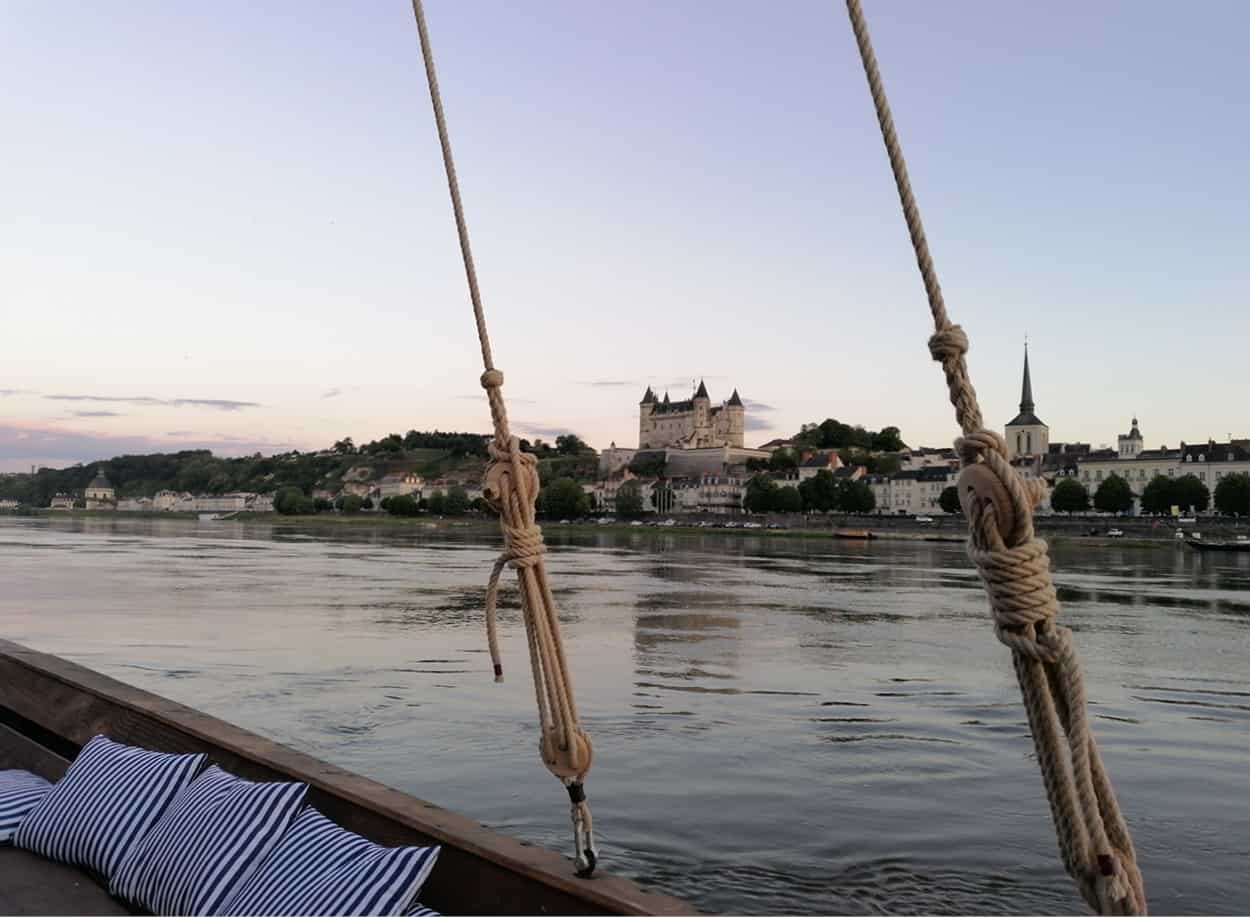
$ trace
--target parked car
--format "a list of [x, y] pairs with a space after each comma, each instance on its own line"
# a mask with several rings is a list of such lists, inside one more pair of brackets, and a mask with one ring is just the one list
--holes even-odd
[[926, 515], [917, 515], [914, 520], [919, 523], [933, 523], [934, 521], [933, 517]]
[[643, 525], [643, 522], [640, 520], [634, 520], [630, 522], [630, 527], [638, 527]]
[[1117, 528], [1113, 528], [1107, 531], [1107, 536], [1109, 537], [1116, 538], [1124, 536], [1124, 532]]

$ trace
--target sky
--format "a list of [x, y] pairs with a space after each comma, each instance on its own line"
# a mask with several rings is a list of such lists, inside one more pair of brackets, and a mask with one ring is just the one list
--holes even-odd
[[[0, 0], [0, 464], [0, 471], [205, 445], [223, 455], [323, 447], [346, 435], [359, 442], [406, 429], [490, 430], [478, 379], [481, 367], [410, 5], [402, 0], [302, 3]], [[517, 433], [547, 438], [572, 430], [597, 447], [637, 444], [637, 405], [647, 384], [682, 399], [701, 377], [717, 402], [737, 388], [747, 403], [749, 446], [829, 416], [874, 428], [896, 424], [911, 445], [949, 445], [957, 432], [939, 367], [928, 357], [929, 316], [843, 5], [835, 0], [638, 2], [427, 0], [427, 10], [494, 348]], [[1026, 333], [1038, 412], [1056, 440], [1112, 443], [1136, 413], [1148, 446], [1250, 434], [1247, 393], [1250, 83], [1245, 3], [1102, 2], [924, 4], [867, 0], [864, 4], [950, 313], [971, 336], [970, 368], [987, 420], [999, 428], [1016, 413]]]

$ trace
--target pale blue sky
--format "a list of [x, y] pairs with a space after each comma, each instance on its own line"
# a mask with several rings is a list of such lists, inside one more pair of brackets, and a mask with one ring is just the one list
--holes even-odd
[[[473, 332], [410, 8], [405, 2], [0, 2], [0, 328], [0, 469], [99, 458], [121, 451], [208, 444], [223, 452], [320, 447], [345, 434], [363, 440], [411, 428], [489, 429]], [[828, 416], [875, 427], [895, 423], [912, 444], [948, 444], [956, 432], [939, 369], [927, 356], [928, 316], [842, 2], [428, 2], [428, 12], [495, 346], [518, 430], [532, 436], [571, 428], [598, 446], [636, 443], [636, 404], [648, 382], [685, 397], [684, 381], [704, 375], [714, 400], [741, 389], [759, 442]], [[986, 415], [998, 426], [1015, 414], [1023, 334], [1030, 337], [1037, 409], [1056, 439], [1112, 442], [1136, 411], [1148, 444], [1250, 434], [1247, 393], [1250, 94], [1250, 7], [1241, 2], [1099, 2], [869, 2], [865, 5], [950, 309], [974, 341], [970, 364]]]

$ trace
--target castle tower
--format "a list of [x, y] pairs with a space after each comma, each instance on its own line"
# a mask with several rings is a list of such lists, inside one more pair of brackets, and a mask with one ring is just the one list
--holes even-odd
[[1006, 425], [1005, 432], [1008, 449], [1009, 459], [1024, 456], [1045, 456], [1048, 450], [1048, 426], [1036, 416], [1031, 384], [1027, 342], [1025, 347], [1022, 390], [1019, 414]]
[[1143, 437], [1139, 430], [1138, 419], [1133, 416], [1131, 428], [1128, 434], [1122, 434], [1118, 436], [1118, 454], [1120, 459], [1134, 459], [1141, 453], [1143, 442]]
[[736, 387], [726, 405], [726, 412], [728, 416], [728, 433], [729, 445], [739, 448], [743, 447], [745, 428], [745, 408]]
[[692, 399], [694, 415], [690, 441], [692, 446], [699, 447], [711, 445], [712, 434], [711, 425], [711, 401], [704, 383], [701, 379], [699, 385]]
[[648, 386], [639, 406], [639, 448], [647, 448], [654, 434], [654, 425], [653, 414], [656, 406], [657, 400], [650, 386]]

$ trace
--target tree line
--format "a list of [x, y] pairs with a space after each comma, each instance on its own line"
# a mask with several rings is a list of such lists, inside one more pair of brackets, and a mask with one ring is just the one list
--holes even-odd
[[[1141, 513], [1148, 515], [1170, 515], [1174, 506], [1181, 512], [1203, 512], [1211, 505], [1212, 495], [1207, 486], [1193, 473], [1177, 477], [1155, 476], [1143, 489], [1140, 499]], [[1250, 516], [1250, 474], [1235, 473], [1227, 475], [1217, 484], [1214, 494], [1214, 509], [1225, 515]], [[1099, 484], [1092, 497], [1093, 508], [1101, 512], [1118, 514], [1129, 512], [1133, 505], [1133, 495], [1129, 482], [1113, 473]], [[1051, 498], [1052, 508], [1057, 512], [1071, 513], [1088, 511], [1092, 503], [1088, 488], [1075, 478], [1062, 478], [1054, 487]]]
[[767, 476], [757, 475], [748, 482], [744, 496], [744, 508], [751, 513], [777, 512], [781, 513], [818, 512], [869, 513], [875, 508], [875, 497], [870, 486], [864, 481], [836, 477], [828, 469], [821, 469], [816, 475], [799, 483], [797, 487], [781, 486]]

